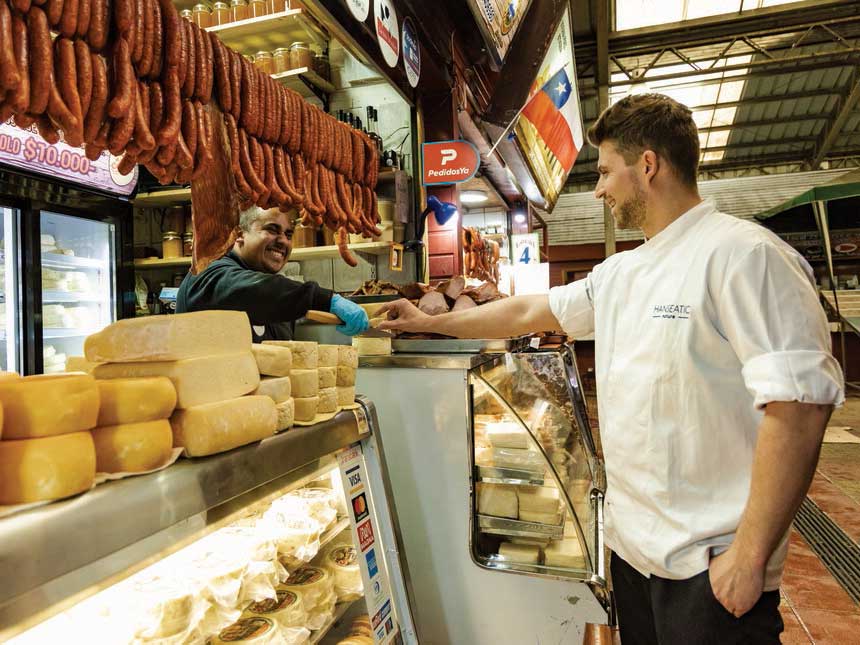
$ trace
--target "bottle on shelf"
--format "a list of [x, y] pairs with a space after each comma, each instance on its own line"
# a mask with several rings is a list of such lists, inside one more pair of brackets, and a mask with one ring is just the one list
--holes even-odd
[[381, 156], [384, 147], [379, 125], [378, 116], [378, 111], [373, 107], [373, 113], [374, 129], [377, 134], [376, 141], [378, 150]]
[[381, 150], [381, 141], [377, 131], [377, 127], [374, 126], [374, 118], [375, 110], [372, 106], [368, 105], [366, 109], [367, 124], [367, 128], [366, 132], [378, 150]]

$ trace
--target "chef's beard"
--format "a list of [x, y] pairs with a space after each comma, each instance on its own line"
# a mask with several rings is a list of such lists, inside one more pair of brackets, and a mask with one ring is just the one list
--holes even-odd
[[624, 230], [641, 228], [646, 216], [646, 204], [645, 193], [642, 189], [640, 183], [634, 179], [633, 182], [634, 195], [622, 203], [618, 205], [616, 219], [618, 228]]

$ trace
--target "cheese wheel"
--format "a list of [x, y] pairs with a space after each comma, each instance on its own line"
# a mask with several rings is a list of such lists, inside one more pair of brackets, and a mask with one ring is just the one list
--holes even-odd
[[91, 362], [80, 356], [70, 356], [66, 359], [65, 368], [65, 372], [79, 372], [92, 373], [93, 369], [100, 363]]
[[291, 380], [288, 375], [283, 377], [273, 377], [261, 378], [260, 384], [253, 393], [255, 395], [269, 396], [277, 403], [282, 403], [289, 399], [292, 395]]
[[173, 446], [173, 436], [169, 421], [165, 419], [160, 420], [99, 427], [92, 431], [96, 451], [97, 471], [105, 473], [129, 473], [149, 471], [163, 466], [170, 456]]
[[93, 374], [98, 379], [111, 379], [127, 377], [160, 376], [167, 377], [172, 382], [177, 394], [176, 408], [183, 409], [234, 398], [253, 392], [259, 386], [260, 380], [257, 364], [251, 352], [216, 355], [179, 360], [144, 363], [106, 363], [96, 367]]
[[314, 397], [318, 395], [319, 389], [319, 377], [317, 369], [293, 369], [290, 375], [292, 392], [292, 396], [297, 397]]
[[0, 403], [3, 409], [3, 439], [22, 439], [44, 437], [88, 430], [96, 426], [99, 408], [99, 391], [93, 376], [75, 373], [69, 374], [28, 376], [19, 379], [11, 378], [0, 380]]
[[498, 554], [507, 561], [526, 564], [538, 564], [540, 559], [540, 547], [534, 545], [516, 544], [507, 542], [503, 542], [499, 548]]
[[256, 645], [275, 645], [283, 642], [279, 629], [274, 621], [266, 617], [256, 615], [242, 618], [220, 631], [218, 635], [211, 638], [209, 642], [213, 645], [229, 645], [233, 643], [246, 643]]
[[184, 584], [174, 576], [168, 575], [149, 575], [132, 579], [129, 584], [128, 606], [131, 610], [135, 636], [143, 640], [167, 638], [186, 631], [191, 625], [195, 611], [199, 605], [198, 598], [199, 586], [191, 584]]
[[302, 595], [298, 592], [282, 588], [275, 589], [276, 597], [252, 603], [245, 610], [245, 616], [261, 616], [271, 619], [283, 627], [302, 627], [306, 623], [308, 616]]
[[276, 429], [278, 432], [286, 430], [294, 425], [295, 417], [295, 404], [294, 399], [290, 398], [287, 401], [276, 404], [278, 416], [277, 425]]
[[312, 612], [321, 607], [334, 592], [334, 580], [330, 573], [324, 569], [313, 566], [304, 566], [292, 573], [287, 582], [280, 588], [298, 592], [302, 594], [307, 611]]
[[548, 566], [585, 569], [585, 560], [581, 546], [577, 538], [563, 538], [565, 539], [554, 541], [544, 549], [545, 563]]
[[0, 371], [0, 381], [9, 380], [17, 380], [21, 378], [21, 377], [18, 373], [10, 371]]
[[359, 356], [384, 356], [392, 354], [392, 337], [354, 337], [352, 340], [353, 347], [357, 350]]
[[319, 392], [319, 402], [318, 413], [331, 413], [337, 410], [337, 387], [331, 387], [329, 388], [321, 389]]
[[250, 323], [247, 314], [241, 311], [211, 310], [189, 313], [123, 319], [86, 338], [84, 348], [86, 360], [97, 362], [175, 361], [194, 357], [250, 350], [252, 342]]
[[486, 483], [479, 482], [477, 485], [478, 501], [478, 514], [517, 519], [518, 507], [517, 495], [515, 488], [507, 485]]
[[319, 387], [321, 389], [335, 387], [337, 378], [337, 366], [332, 367], [318, 367]]
[[336, 367], [338, 364], [338, 358], [339, 354], [338, 349], [339, 345], [321, 344], [318, 347], [318, 367]]
[[63, 435], [31, 439], [4, 441], [0, 442], [0, 504], [5, 505], [27, 503], [64, 498], [91, 489], [96, 471], [96, 453], [90, 432], [76, 432]]
[[294, 397], [293, 399], [295, 407], [295, 421], [308, 422], [313, 421], [318, 412], [320, 399], [317, 395], [312, 397]]
[[165, 377], [142, 377], [135, 378], [104, 380], [97, 381], [100, 395], [100, 405], [98, 419], [98, 426], [108, 426], [122, 424], [132, 424], [169, 418], [176, 405], [176, 391], [170, 380]]
[[337, 369], [337, 381], [336, 379], [337, 386], [355, 386], [355, 380], [356, 368], [345, 366], [338, 366]]
[[561, 523], [561, 516], [559, 512], [551, 513], [547, 513], [534, 511], [520, 510], [519, 513], [519, 520], [557, 526]]
[[322, 564], [334, 577], [334, 588], [340, 602], [356, 600], [363, 595], [363, 585], [355, 546], [351, 544], [336, 544], [324, 553]]
[[206, 404], [176, 411], [170, 421], [173, 430], [174, 446], [183, 447], [189, 456], [204, 456], [232, 449], [273, 435], [277, 426], [278, 412], [271, 398], [264, 396], [245, 396], [229, 400]]
[[271, 345], [255, 344], [252, 345], [252, 351], [257, 362], [258, 368], [261, 375], [274, 376], [289, 376], [292, 368], [292, 353], [289, 348]]
[[318, 343], [310, 341], [263, 341], [263, 345], [271, 345], [285, 347], [290, 349], [292, 353], [292, 366], [296, 369], [315, 369], [319, 366], [318, 357]]
[[358, 352], [354, 347], [347, 345], [338, 345], [338, 366], [343, 366], [357, 368], [358, 366]]
[[355, 386], [339, 386], [336, 388], [337, 392], [337, 404], [340, 406], [345, 406], [352, 405], [355, 401]]

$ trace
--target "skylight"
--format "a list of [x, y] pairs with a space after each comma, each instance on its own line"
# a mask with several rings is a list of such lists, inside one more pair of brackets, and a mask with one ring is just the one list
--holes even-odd
[[632, 29], [725, 14], [729, 14], [767, 7], [792, 3], [800, 0], [615, 0], [615, 16], [616, 30]]

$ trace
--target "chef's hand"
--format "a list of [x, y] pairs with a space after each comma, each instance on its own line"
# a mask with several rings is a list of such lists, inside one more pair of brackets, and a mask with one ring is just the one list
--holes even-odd
[[336, 315], [345, 323], [336, 327], [340, 333], [351, 336], [359, 334], [365, 331], [369, 328], [369, 322], [367, 314], [363, 308], [349, 300], [339, 295], [335, 294], [332, 298], [330, 308], [330, 312]]
[[387, 315], [388, 320], [381, 322], [378, 329], [383, 330], [393, 330], [411, 332], [420, 332], [425, 331], [424, 324], [430, 317], [430, 316], [422, 312], [407, 299], [401, 299], [386, 304], [374, 313], [377, 316]]
[[756, 604], [763, 592], [764, 578], [764, 567], [754, 564], [749, 558], [738, 552], [733, 544], [727, 551], [711, 559], [709, 567], [709, 579], [715, 597], [725, 609], [738, 618], [745, 614]]

